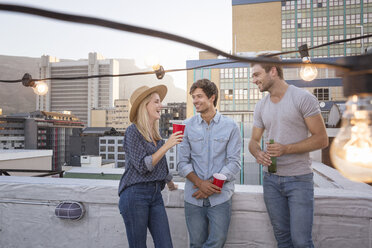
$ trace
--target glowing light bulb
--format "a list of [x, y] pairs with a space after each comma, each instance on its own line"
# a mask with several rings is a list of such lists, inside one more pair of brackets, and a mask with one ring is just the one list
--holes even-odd
[[300, 74], [301, 78], [306, 81], [310, 81], [314, 80], [317, 76], [318, 72], [316, 67], [312, 65], [309, 57], [305, 57], [302, 59], [304, 63], [307, 63], [301, 67]]
[[349, 98], [346, 104], [347, 108], [343, 115], [342, 124], [340, 131], [332, 143], [330, 152], [332, 161], [336, 168], [346, 177], [352, 180], [362, 182], [372, 182], [372, 125], [371, 121], [372, 117], [372, 95], [359, 96], [355, 95]]
[[47, 83], [46, 83], [42, 81], [36, 81], [33, 87], [34, 92], [35, 94], [43, 96], [43, 95], [47, 94], [48, 90], [48, 86]]

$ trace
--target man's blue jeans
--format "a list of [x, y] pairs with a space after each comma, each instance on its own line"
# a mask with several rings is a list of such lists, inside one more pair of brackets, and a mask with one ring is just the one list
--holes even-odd
[[120, 195], [119, 206], [120, 212], [124, 220], [128, 242], [130, 248], [146, 248], [147, 228], [149, 229], [153, 239], [155, 247], [160, 248], [173, 248], [172, 244], [168, 220], [161, 193], [161, 183], [157, 182], [150, 182], [146, 183], [141, 183], [133, 185], [125, 189]]
[[190, 248], [222, 248], [226, 241], [229, 226], [231, 217], [231, 207], [232, 199], [229, 200], [221, 204], [211, 207], [208, 198], [204, 200], [203, 208], [186, 202], [185, 203], [185, 217], [190, 239]]
[[314, 208], [314, 196], [313, 173], [297, 176], [279, 176], [265, 172], [263, 181], [264, 199], [268, 213], [270, 217], [278, 247], [302, 247], [314, 247], [312, 239], [313, 212]]

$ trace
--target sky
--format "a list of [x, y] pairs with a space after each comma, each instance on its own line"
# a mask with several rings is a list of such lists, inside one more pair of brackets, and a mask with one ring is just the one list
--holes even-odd
[[[0, 11], [0, 55], [39, 57], [43, 55], [48, 55], [63, 59], [86, 59], [89, 52], [96, 52], [101, 54], [106, 58], [119, 58], [134, 59], [136, 64], [140, 68], [144, 68], [157, 61], [167, 69], [186, 68], [186, 60], [198, 59], [198, 54], [201, 49], [178, 43], [157, 38], [88, 25], [71, 23], [30, 15]], [[226, 52], [230, 52], [232, 48], [232, 11], [231, 0], [160, 0], [156, 1], [144, 0], [52, 0], [12, 0], [4, 1], [0, 0], [0, 3], [24, 5], [62, 12], [101, 18], [123, 23], [154, 29], [179, 35], [209, 45]], [[176, 86], [186, 90], [186, 72], [170, 73]]]

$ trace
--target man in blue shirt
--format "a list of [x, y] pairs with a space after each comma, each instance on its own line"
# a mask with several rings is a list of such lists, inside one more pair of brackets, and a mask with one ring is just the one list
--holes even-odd
[[[186, 181], [184, 194], [185, 204], [185, 217], [190, 239], [190, 247], [193, 248], [223, 247], [226, 241], [231, 215], [231, 199], [234, 189], [234, 181], [236, 176], [240, 170], [240, 161], [241, 141], [239, 128], [233, 120], [220, 114], [215, 108], [218, 100], [218, 90], [215, 84], [207, 79], [201, 79], [193, 84], [189, 92], [192, 97], [194, 106], [198, 114], [185, 121], [186, 126], [183, 141], [179, 144], [178, 161], [178, 169], [181, 176], [186, 177]], [[220, 173], [226, 176], [227, 179], [222, 188], [215, 185], [211, 182], [214, 173]]]

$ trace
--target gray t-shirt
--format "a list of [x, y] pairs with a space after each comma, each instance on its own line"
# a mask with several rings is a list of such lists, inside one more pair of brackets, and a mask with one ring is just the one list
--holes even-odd
[[[264, 137], [265, 149], [266, 151], [266, 144], [270, 139], [274, 139], [275, 142], [283, 144], [291, 144], [299, 142], [309, 137], [309, 132], [304, 120], [306, 118], [320, 113], [319, 105], [316, 97], [307, 91], [290, 85], [281, 100], [277, 103], [273, 103], [270, 98], [270, 94], [267, 95], [257, 103], [254, 113], [254, 121], [253, 125], [256, 127], [265, 129]], [[277, 175], [284, 176], [291, 176], [307, 174], [312, 172], [311, 163], [308, 152], [306, 153], [292, 154], [288, 154], [277, 157]], [[267, 171], [266, 165], [263, 170]]]

